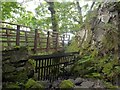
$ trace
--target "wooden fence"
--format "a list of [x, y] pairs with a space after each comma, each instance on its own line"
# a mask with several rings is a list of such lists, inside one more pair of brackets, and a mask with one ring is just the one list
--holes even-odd
[[43, 33], [40, 29], [33, 29], [30, 27], [25, 26], [16, 24], [9, 23], [7, 22], [2, 22], [1, 20], [0, 25], [0, 29], [3, 29], [1, 30], [0, 31], [0, 40], [2, 43], [2, 50], [6, 49], [10, 49], [16, 46], [27, 46], [31, 47], [34, 52], [36, 53], [36, 51], [58, 51], [63, 49], [64, 43], [64, 35], [62, 36], [58, 34], [60, 33], [56, 32], [52, 32], [48, 31], [47, 34]]
[[[53, 55], [47, 55], [31, 56], [30, 58], [35, 60], [36, 62], [35, 72], [38, 73], [38, 80], [48, 80], [53, 81], [59, 78], [60, 77], [64, 78], [65, 76], [68, 77], [65, 71], [65, 67], [67, 67], [69, 65], [73, 65], [73, 63], [78, 59], [76, 59], [78, 54], [80, 53], [76, 52], [72, 52], [70, 53], [55, 54]], [[59, 71], [62, 70], [62, 73]]]

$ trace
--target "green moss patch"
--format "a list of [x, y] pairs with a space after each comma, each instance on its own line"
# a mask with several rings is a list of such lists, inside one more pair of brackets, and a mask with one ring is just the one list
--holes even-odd
[[69, 80], [65, 80], [61, 82], [59, 86], [59, 88], [73, 88], [74, 87], [74, 83]]
[[44, 86], [43, 85], [38, 83], [34, 80], [33, 79], [29, 79], [25, 85], [25, 88], [44, 88]]

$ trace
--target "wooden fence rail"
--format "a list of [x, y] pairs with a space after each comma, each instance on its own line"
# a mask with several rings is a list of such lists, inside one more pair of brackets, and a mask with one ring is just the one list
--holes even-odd
[[[80, 53], [77, 52], [73, 52], [69, 53], [56, 54], [52, 55], [47, 55], [31, 56], [30, 58], [35, 60], [36, 62], [35, 73], [38, 73], [38, 80], [48, 80], [53, 81], [59, 78], [60, 77], [64, 78], [66, 76], [65, 73], [65, 67], [67, 67], [69, 65], [73, 65], [73, 63], [78, 59], [76, 59], [78, 54]], [[61, 68], [63, 72], [62, 73], [64, 74], [61, 74], [60, 70]]]
[[25, 26], [16, 24], [9, 23], [7, 22], [2, 22], [1, 20], [0, 25], [0, 40], [2, 43], [2, 50], [6, 49], [10, 49], [16, 46], [27, 46], [31, 47], [35, 54], [38, 51], [58, 51], [63, 49], [63, 44], [61, 44], [65, 42], [64, 41], [63, 36], [61, 36], [57, 33], [59, 32], [49, 32], [48, 30], [47, 34], [43, 33], [40, 29], [33, 29], [30, 27]]

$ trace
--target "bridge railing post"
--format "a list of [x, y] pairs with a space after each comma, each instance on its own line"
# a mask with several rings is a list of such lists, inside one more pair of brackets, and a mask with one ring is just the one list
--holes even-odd
[[56, 33], [56, 52], [58, 49], [58, 33]]
[[20, 25], [17, 25], [16, 36], [16, 46], [19, 46], [20, 44]]
[[26, 28], [25, 35], [25, 45], [28, 46], [28, 38], [27, 34], [27, 30]]
[[63, 35], [62, 45], [63, 49], [64, 47], [65, 35]]
[[6, 30], [7, 40], [7, 44], [9, 49], [11, 46], [10, 39], [9, 34], [10, 36], [10, 31]]
[[48, 30], [47, 35], [47, 40], [46, 51], [49, 51], [50, 45], [50, 32]]
[[38, 29], [35, 29], [35, 33], [34, 42], [34, 53], [36, 53], [37, 49], [37, 43], [38, 39], [37, 41], [38, 33]]

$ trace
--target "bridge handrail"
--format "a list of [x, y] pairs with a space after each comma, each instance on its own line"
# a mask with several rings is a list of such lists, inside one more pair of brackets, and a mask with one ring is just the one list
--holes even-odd
[[30, 56], [30, 58], [36, 60], [40, 60], [52, 58], [57, 58], [62, 57], [71, 56], [77, 54], [79, 54], [79, 52], [71, 52], [67, 53], [62, 53], [56, 54], [44, 55], [38, 55]]
[[[63, 49], [64, 45], [64, 40], [66, 39], [62, 39], [62, 36], [61, 38], [58, 32], [48, 31], [47, 30], [47, 34], [44, 33], [43, 35], [41, 31], [38, 31], [42, 29], [34, 29], [33, 31], [33, 27], [31, 31], [31, 27], [26, 26], [17, 24], [10, 23], [8, 22], [0, 21], [0, 29], [2, 29], [2, 31], [0, 31], [0, 34], [2, 39], [0, 41], [4, 43], [3, 45], [2, 43], [3, 47], [2, 50], [7, 49], [5, 48], [9, 49], [13, 48], [15, 46], [22, 46], [22, 45], [26, 46], [30, 46], [34, 52], [35, 53], [38, 51], [36, 50], [46, 51], [50, 51], [48, 50], [55, 51], [59, 51]], [[8, 26], [10, 25], [10, 27], [8, 27], [7, 28], [7, 24], [9, 24]], [[17, 25], [15, 27], [11, 25]], [[26, 29], [29, 28], [30, 30], [30, 31]], [[41, 46], [44, 45], [45, 45], [45, 47]], [[24, 28], [25, 27], [27, 28]], [[32, 43], [34, 44], [31, 44]]]

